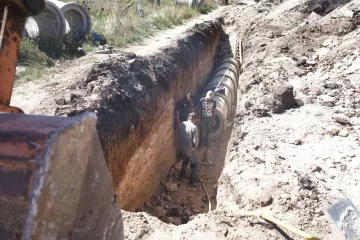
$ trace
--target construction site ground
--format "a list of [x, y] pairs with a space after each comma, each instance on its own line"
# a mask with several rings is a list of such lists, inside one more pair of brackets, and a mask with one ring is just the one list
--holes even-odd
[[343, 236], [336, 231], [334, 225], [326, 214], [326, 208], [342, 198], [349, 197], [360, 210], [359, 172], [360, 168], [360, 16], [355, 13], [360, 10], [360, 0], [354, 0], [339, 6], [323, 16], [309, 10], [309, 0], [264, 0], [257, 3], [250, 1], [231, 1], [229, 6], [223, 6], [208, 15], [192, 20], [185, 25], [163, 32], [140, 45], [127, 48], [110, 55], [89, 55], [76, 60], [62, 63], [50, 71], [47, 79], [22, 84], [15, 87], [11, 104], [31, 114], [64, 115], [62, 110], [75, 106], [60, 106], [54, 101], [60, 97], [80, 98], [87, 102], [98, 96], [71, 87], [88, 75], [94, 63], [133, 52], [139, 55], [161, 54], [161, 49], [173, 44], [185, 34], [185, 30], [197, 23], [220, 17], [224, 18], [224, 30], [233, 40], [237, 35], [244, 43], [244, 62], [239, 82], [237, 109], [234, 119], [227, 132], [208, 149], [208, 161], [200, 160], [200, 175], [210, 195], [212, 211], [208, 212], [208, 201], [202, 187], [188, 187], [187, 178], [181, 182], [177, 179], [181, 162], [175, 163], [152, 197], [134, 212], [123, 211], [125, 234], [125, 239], [291, 239], [303, 239], [289, 232], [286, 238], [273, 227], [258, 217], [244, 216], [243, 211], [261, 210], [322, 239], [342, 240]]

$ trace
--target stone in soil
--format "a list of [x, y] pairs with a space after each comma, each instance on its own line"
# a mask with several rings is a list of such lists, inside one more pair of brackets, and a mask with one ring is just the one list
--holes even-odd
[[261, 207], [265, 207], [271, 205], [273, 203], [273, 199], [271, 195], [270, 194], [266, 192], [262, 192], [259, 196], [258, 199], [261, 205]]
[[360, 125], [360, 119], [356, 117], [351, 117], [349, 121], [349, 123], [353, 126], [355, 126]]
[[168, 217], [166, 220], [166, 222], [170, 224], [174, 223], [174, 218], [172, 217]]
[[55, 99], [55, 103], [59, 105], [65, 105], [66, 103], [66, 99], [62, 97], [62, 98]]
[[178, 190], [178, 186], [177, 183], [166, 183], [165, 186], [168, 192], [174, 192]]
[[335, 126], [331, 126], [327, 127], [325, 131], [327, 135], [328, 134], [333, 136], [337, 135], [340, 131], [339, 127]]
[[322, 105], [328, 107], [333, 107], [335, 102], [336, 102], [336, 99], [333, 97], [326, 95], [320, 95], [318, 98], [321, 104]]
[[345, 124], [349, 123], [350, 120], [349, 117], [348, 117], [344, 114], [335, 114], [333, 117], [335, 121], [336, 121], [340, 123]]
[[174, 224], [177, 225], [177, 226], [182, 224], [182, 222], [181, 218], [175, 218], [174, 220]]
[[288, 84], [277, 87], [275, 90], [275, 99], [280, 102], [284, 109], [290, 109], [296, 105], [295, 98], [294, 100], [293, 86], [289, 84]]
[[156, 206], [154, 209], [154, 214], [158, 217], [162, 217], [166, 216], [166, 212], [167, 213], [165, 209], [159, 206]]
[[345, 137], [347, 137], [349, 134], [350, 133], [346, 130], [345, 129], [341, 130], [338, 134], [338, 136]]

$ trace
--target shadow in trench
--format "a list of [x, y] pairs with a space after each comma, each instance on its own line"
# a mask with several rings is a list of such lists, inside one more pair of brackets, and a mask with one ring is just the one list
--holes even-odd
[[[204, 190], [201, 185], [196, 187], [189, 186], [190, 170], [190, 166], [188, 166], [185, 179], [180, 182], [179, 175], [182, 162], [181, 160], [173, 165], [166, 179], [162, 181], [159, 187], [150, 200], [149, 200], [141, 207], [137, 211], [146, 212], [157, 217], [164, 222], [177, 225], [184, 224], [188, 222], [194, 215], [208, 212], [208, 199]], [[207, 155], [204, 147], [198, 152], [199, 162], [199, 170], [198, 175], [201, 179], [210, 196], [211, 205], [213, 210], [216, 208], [217, 183], [222, 171], [227, 151], [227, 147], [231, 136], [232, 126], [226, 129], [219, 138], [210, 143], [211, 147], [207, 149]], [[231, 49], [231, 45], [227, 34], [224, 31], [221, 36], [214, 63], [214, 70], [218, 64], [224, 57], [233, 56]], [[234, 116], [228, 117], [231, 123]]]
[[[179, 174], [182, 162], [180, 161], [173, 165], [166, 179], [160, 185], [155, 193], [150, 200], [137, 210], [139, 211], [143, 211], [157, 217], [164, 222], [177, 225], [184, 224], [188, 222], [192, 216], [201, 213], [207, 213], [209, 208], [208, 204], [208, 200], [205, 192], [201, 185], [192, 188], [189, 184], [190, 172], [190, 166], [188, 166], [185, 179], [181, 181], [179, 179]], [[209, 194], [213, 211], [216, 207], [217, 182], [223, 169], [225, 157], [226, 157], [227, 147], [231, 135], [232, 127], [229, 127], [220, 138], [215, 141], [210, 143], [211, 147], [207, 149], [207, 154], [205, 155], [206, 148], [200, 149], [198, 154], [199, 158], [199, 170], [198, 174]]]

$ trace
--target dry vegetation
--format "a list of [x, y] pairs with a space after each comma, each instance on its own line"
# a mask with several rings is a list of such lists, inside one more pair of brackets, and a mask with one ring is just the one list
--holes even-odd
[[92, 20], [92, 31], [83, 42], [75, 42], [69, 38], [63, 39], [24, 39], [20, 53], [19, 65], [26, 67], [26, 70], [20, 73], [18, 77], [18, 83], [39, 78], [46, 69], [54, 65], [54, 60], [68, 60], [78, 57], [77, 47], [81, 46], [87, 52], [93, 51], [97, 46], [93, 38], [93, 32], [100, 34], [107, 42], [107, 44], [118, 48], [124, 47], [135, 42], [139, 42], [158, 31], [182, 24], [187, 20], [199, 14], [205, 14], [216, 7], [211, 3], [203, 4], [198, 8], [192, 9], [185, 5], [177, 5], [171, 0], [163, 0], [158, 7], [155, 2], [147, 1], [142, 1], [141, 5], [143, 12], [143, 17], [141, 20], [138, 10], [138, 4], [136, 0], [106, 0], [100, 1], [89, 0], [85, 1], [75, 1], [84, 5], [90, 12]]

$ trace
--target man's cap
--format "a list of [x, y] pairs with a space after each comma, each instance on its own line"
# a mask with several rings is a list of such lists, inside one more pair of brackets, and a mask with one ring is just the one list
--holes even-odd
[[194, 113], [190, 113], [188, 116], [188, 117], [197, 118], [197, 115]]
[[189, 96], [192, 100], [194, 98], [195, 94], [191, 91], [186, 95]]
[[212, 99], [214, 95], [215, 94], [211, 91], [208, 91], [206, 95], [206, 98], [208, 98]]

